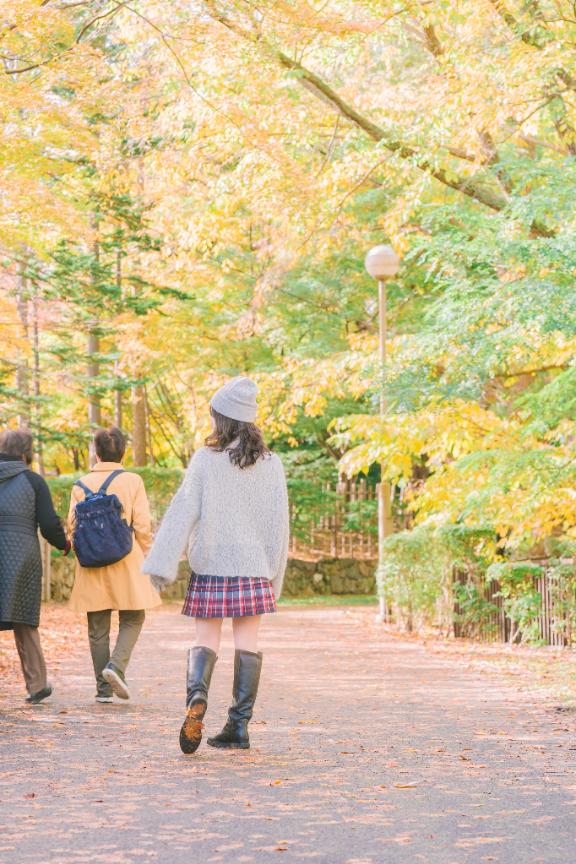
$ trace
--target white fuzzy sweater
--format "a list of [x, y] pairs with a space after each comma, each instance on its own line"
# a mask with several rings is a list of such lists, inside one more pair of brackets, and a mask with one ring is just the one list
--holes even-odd
[[149, 574], [157, 586], [176, 580], [179, 561], [187, 548], [190, 567], [197, 574], [219, 576], [265, 577], [271, 581], [276, 598], [280, 596], [287, 559], [289, 530], [288, 499], [283, 464], [275, 454], [261, 458], [252, 466], [242, 469], [232, 464], [227, 453], [203, 447], [194, 454], [182, 483], [165, 515], [152, 547], [142, 567], [144, 573]]

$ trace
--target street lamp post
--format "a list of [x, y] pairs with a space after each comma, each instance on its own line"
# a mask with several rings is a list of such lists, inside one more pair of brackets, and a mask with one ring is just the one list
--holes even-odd
[[[384, 373], [386, 362], [387, 319], [387, 304], [386, 281], [397, 274], [400, 264], [400, 260], [393, 248], [387, 245], [378, 245], [369, 251], [365, 259], [365, 267], [370, 276], [378, 281], [379, 317], [379, 356], [381, 373]], [[384, 480], [385, 465], [381, 464], [381, 481], [378, 488], [378, 568], [380, 572], [384, 561], [384, 540], [393, 533], [393, 527], [391, 489], [390, 483]], [[379, 411], [382, 420], [386, 412], [386, 398], [383, 382], [380, 391]], [[384, 596], [380, 596], [380, 620], [385, 621], [387, 617], [387, 607]]]

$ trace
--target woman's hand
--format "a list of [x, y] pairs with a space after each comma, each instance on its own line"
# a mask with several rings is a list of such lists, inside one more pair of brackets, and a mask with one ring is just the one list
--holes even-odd
[[164, 577], [153, 574], [150, 574], [149, 577], [152, 584], [155, 589], [160, 592], [165, 587], [169, 584], [169, 580], [165, 579]]

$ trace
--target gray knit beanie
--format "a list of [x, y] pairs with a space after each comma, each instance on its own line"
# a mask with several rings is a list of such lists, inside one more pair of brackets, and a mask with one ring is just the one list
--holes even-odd
[[215, 393], [210, 403], [211, 407], [220, 414], [234, 420], [252, 423], [256, 419], [257, 405], [256, 398], [258, 387], [252, 380], [246, 377], [239, 376], [230, 380]]

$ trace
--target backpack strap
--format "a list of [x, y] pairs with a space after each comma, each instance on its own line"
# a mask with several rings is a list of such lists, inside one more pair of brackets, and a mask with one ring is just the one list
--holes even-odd
[[72, 485], [77, 486], [83, 490], [86, 496], [86, 498], [88, 498], [94, 495], [95, 493], [80, 480], [78, 480]]
[[110, 474], [103, 483], [98, 490], [98, 494], [106, 494], [109, 487], [111, 483], [119, 474], [124, 473], [124, 469], [117, 469]]

